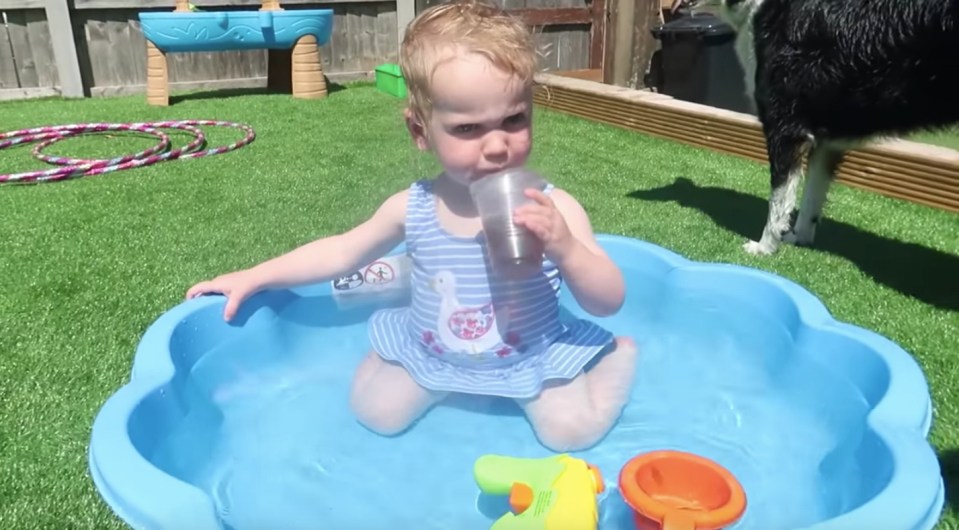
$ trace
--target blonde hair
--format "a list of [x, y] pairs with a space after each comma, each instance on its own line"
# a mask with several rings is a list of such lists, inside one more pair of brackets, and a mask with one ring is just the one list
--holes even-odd
[[523, 20], [484, 0], [453, 0], [449, 2], [429, 7], [418, 15], [409, 25], [400, 48], [399, 64], [408, 89], [410, 109], [422, 120], [428, 119], [431, 110], [430, 87], [432, 76], [439, 62], [445, 58], [443, 51], [456, 50], [481, 54], [497, 68], [527, 84], [532, 84], [537, 65], [537, 54], [532, 34]]

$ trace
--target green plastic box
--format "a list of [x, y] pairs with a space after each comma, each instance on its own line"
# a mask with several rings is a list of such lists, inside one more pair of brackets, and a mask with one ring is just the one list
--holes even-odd
[[407, 88], [399, 66], [398, 64], [392, 63], [387, 63], [375, 67], [375, 84], [377, 89], [388, 94], [401, 98], [407, 97]]

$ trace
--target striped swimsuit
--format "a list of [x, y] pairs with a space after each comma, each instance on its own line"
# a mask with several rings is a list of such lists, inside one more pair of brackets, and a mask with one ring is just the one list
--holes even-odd
[[406, 218], [406, 249], [412, 265], [410, 306], [378, 310], [370, 319], [370, 339], [373, 347], [383, 359], [400, 363], [421, 386], [431, 390], [525, 398], [537, 396], [544, 381], [551, 379], [571, 379], [577, 375], [589, 361], [611, 344], [613, 337], [609, 331], [583, 319], [560, 320], [558, 297], [562, 281], [557, 266], [545, 258], [541, 274], [518, 282], [499, 281], [488, 275], [482, 234], [474, 238], [452, 236], [441, 227], [437, 218], [431, 180], [415, 181], [410, 189]]

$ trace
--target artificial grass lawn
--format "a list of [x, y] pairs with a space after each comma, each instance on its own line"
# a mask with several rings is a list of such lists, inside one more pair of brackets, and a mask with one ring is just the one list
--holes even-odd
[[[285, 95], [191, 96], [168, 108], [148, 107], [141, 96], [108, 99], [23, 101], [0, 104], [0, 121], [3, 131], [43, 125], [98, 121], [124, 122], [170, 119], [220, 119], [249, 123], [259, 135], [253, 143], [237, 152], [58, 183], [0, 188], [0, 207], [4, 228], [0, 256], [0, 424], [0, 528], [119, 528], [123, 527], [100, 500], [87, 473], [87, 446], [93, 418], [104, 401], [127, 380], [135, 348], [146, 326], [178, 302], [192, 282], [259, 262], [312, 239], [346, 229], [368, 216], [383, 199], [436, 167], [413, 150], [400, 119], [400, 102], [365, 85], [334, 91], [326, 100], [300, 101]], [[939, 529], [959, 530], [959, 364], [954, 360], [959, 347], [959, 216], [841, 186], [832, 191], [816, 249], [785, 247], [775, 257], [748, 257], [739, 247], [746, 237], [758, 237], [765, 216], [766, 168], [759, 164], [554, 113], [538, 111], [533, 164], [583, 201], [597, 232], [625, 234], [668, 247], [692, 259], [745, 264], [778, 273], [801, 284], [820, 297], [837, 318], [872, 329], [896, 341], [917, 358], [929, 379], [937, 412], [931, 439], [939, 452], [947, 483], [947, 510]], [[50, 150], [68, 156], [109, 157], [148, 147], [154, 140], [115, 135], [65, 140]], [[0, 152], [0, 172], [41, 168], [24, 147]], [[211, 145], [240, 138], [237, 130], [209, 130]]]
[[909, 136], [909, 140], [950, 148], [955, 150], [959, 150], [959, 127], [954, 127], [936, 131], [915, 133]]

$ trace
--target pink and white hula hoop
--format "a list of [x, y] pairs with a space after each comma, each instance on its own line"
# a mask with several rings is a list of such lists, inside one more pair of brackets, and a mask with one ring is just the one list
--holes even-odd
[[[233, 122], [210, 120], [183, 120], [139, 123], [95, 123], [49, 126], [27, 129], [0, 134], [0, 150], [22, 144], [40, 142], [32, 150], [33, 155], [40, 160], [60, 167], [51, 169], [11, 174], [0, 174], [0, 184], [11, 183], [29, 183], [55, 181], [107, 173], [115, 171], [145, 166], [169, 160], [184, 159], [220, 154], [237, 149], [255, 140], [254, 130], [247, 125]], [[83, 134], [108, 132], [110, 131], [137, 131], [155, 136], [160, 141], [155, 145], [140, 152], [109, 159], [79, 159], [54, 156], [43, 153], [44, 149], [61, 140]], [[236, 128], [244, 131], [245, 135], [241, 140], [227, 145], [202, 150], [206, 142], [205, 134], [196, 126], [215, 126]], [[159, 129], [178, 129], [189, 133], [194, 137], [191, 142], [180, 148], [168, 150], [171, 144], [169, 136]]]

